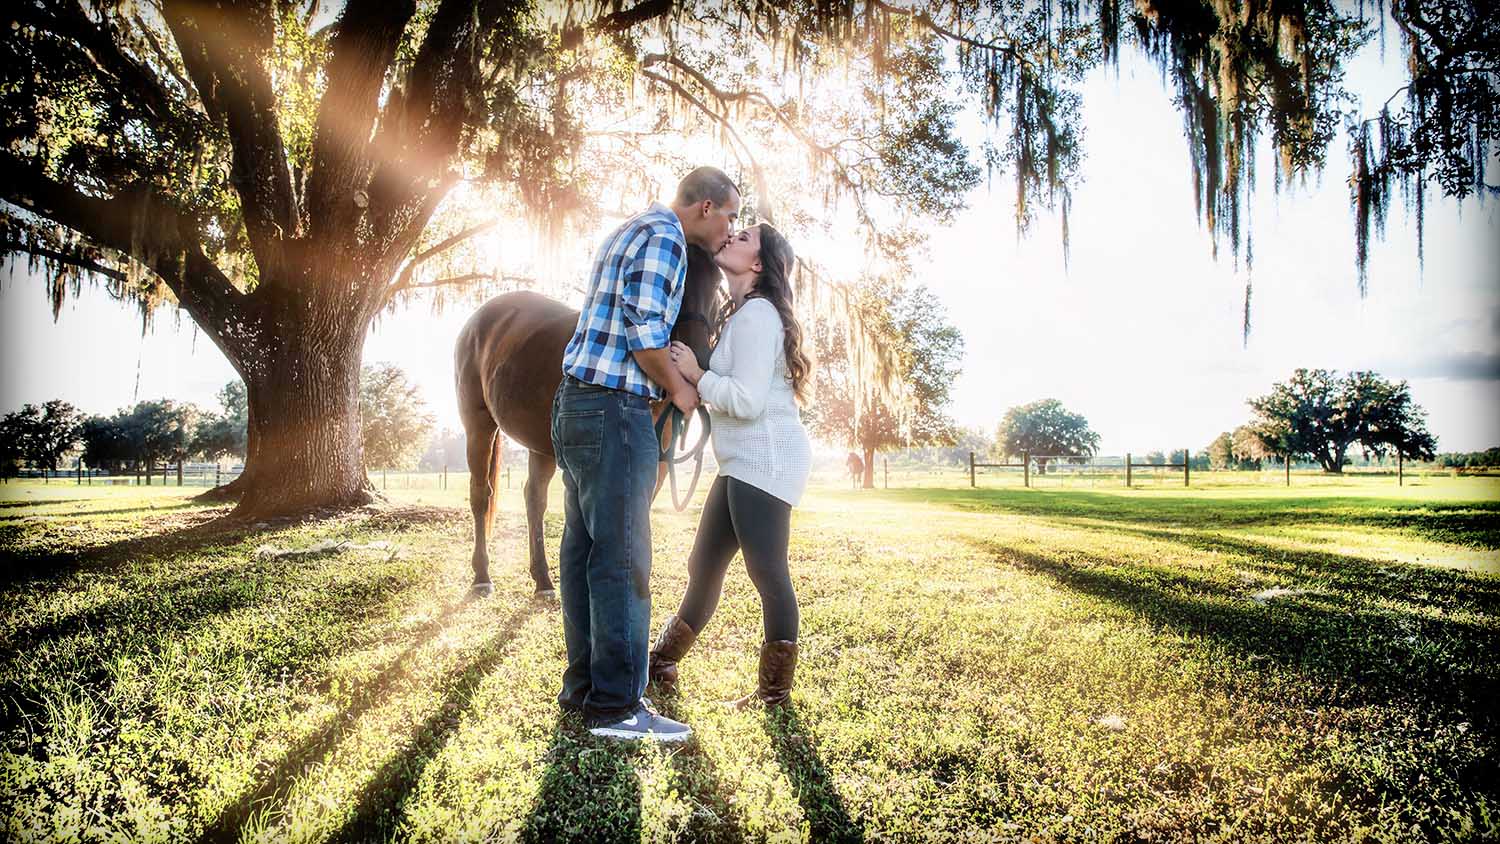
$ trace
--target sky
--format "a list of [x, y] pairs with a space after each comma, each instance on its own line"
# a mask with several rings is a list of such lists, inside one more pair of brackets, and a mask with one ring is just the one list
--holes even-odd
[[[1302, 367], [1374, 370], [1389, 378], [1408, 379], [1442, 451], [1477, 451], [1500, 443], [1500, 203], [1456, 203], [1428, 194], [1425, 266], [1418, 269], [1414, 224], [1394, 203], [1384, 240], [1371, 245], [1367, 295], [1358, 291], [1343, 135], [1335, 141], [1322, 180], [1273, 193], [1268, 174], [1249, 210], [1255, 242], [1251, 336], [1241, 334], [1246, 270], [1223, 247], [1217, 262], [1195, 214], [1182, 123], [1155, 68], [1122, 50], [1120, 68], [1095, 71], [1083, 91], [1086, 160], [1072, 197], [1070, 263], [1064, 268], [1057, 217], [1042, 214], [1027, 237], [1018, 241], [1013, 224], [1013, 185], [1002, 172], [970, 194], [968, 208], [949, 226], [934, 231], [914, 281], [931, 287], [966, 340], [962, 371], [954, 386], [951, 412], [960, 424], [993, 431], [1007, 407], [1052, 397], [1086, 417], [1101, 439], [1101, 455], [1204, 447], [1218, 434], [1249, 420], [1247, 401]], [[0, 271], [0, 412], [59, 397], [93, 413], [110, 413], [137, 400], [170, 397], [214, 408], [217, 389], [236, 376], [226, 360], [186, 316], [163, 310], [143, 336], [137, 311], [88, 286], [53, 321], [42, 284], [22, 268]], [[419, 305], [376, 322], [366, 343], [365, 362], [389, 361], [405, 369], [421, 387], [440, 426], [458, 427], [452, 384], [452, 343], [470, 310], [461, 306], [438, 315]], [[1373, 44], [1349, 68], [1349, 85], [1368, 102], [1381, 102], [1402, 84], [1397, 50], [1383, 66]], [[977, 136], [977, 119], [966, 115], [965, 133]]]

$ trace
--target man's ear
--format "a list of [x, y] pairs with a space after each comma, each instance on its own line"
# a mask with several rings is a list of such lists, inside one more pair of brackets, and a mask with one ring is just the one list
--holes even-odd
[[710, 199], [705, 199], [699, 204], [701, 215], [705, 218], [711, 215], [714, 205], [713, 201]]

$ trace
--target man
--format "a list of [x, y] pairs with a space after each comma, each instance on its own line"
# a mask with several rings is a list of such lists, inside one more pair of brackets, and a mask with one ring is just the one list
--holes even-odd
[[644, 703], [649, 647], [651, 546], [649, 516], [660, 453], [649, 402], [665, 396], [685, 414], [697, 407], [698, 394], [669, 361], [669, 338], [681, 304], [689, 242], [715, 254], [728, 240], [741, 200], [733, 182], [717, 168], [700, 167], [683, 178], [670, 208], [657, 202], [610, 233], [596, 255], [585, 302], [563, 362], [564, 377], [554, 399], [551, 434], [565, 489], [565, 524], [559, 558], [561, 597], [568, 662], [558, 703], [565, 709], [581, 713], [593, 734], [609, 738], [684, 741], [692, 734], [688, 726], [656, 714]]

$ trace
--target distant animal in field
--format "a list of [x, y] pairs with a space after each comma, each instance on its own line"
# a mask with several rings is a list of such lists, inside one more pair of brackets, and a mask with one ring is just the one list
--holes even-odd
[[862, 482], [865, 468], [863, 460], [859, 454], [851, 451], [847, 454], [846, 461], [846, 465], [851, 481], [851, 488], [858, 489]]
[[[497, 501], [494, 487], [499, 476], [502, 450], [497, 439], [501, 431], [528, 450], [528, 474], [524, 489], [529, 541], [529, 570], [537, 595], [555, 596], [543, 542], [543, 524], [549, 482], [557, 470], [550, 434], [552, 399], [562, 378], [562, 357], [578, 323], [579, 311], [534, 292], [520, 291], [497, 296], [480, 307], [465, 324], [455, 344], [455, 377], [460, 417], [465, 429], [467, 462], [470, 474], [470, 503], [476, 531], [472, 563], [476, 591], [490, 589], [488, 543]], [[710, 254], [690, 244], [682, 305], [671, 336], [693, 348], [701, 367], [708, 369], [708, 359], [724, 297], [719, 284], [721, 275]], [[657, 416], [672, 406], [667, 401], [652, 408]]]

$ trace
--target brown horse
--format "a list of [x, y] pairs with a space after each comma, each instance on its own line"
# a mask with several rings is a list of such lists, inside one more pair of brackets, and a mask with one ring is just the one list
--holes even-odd
[[858, 489], [863, 479], [864, 469], [864, 464], [860, 455], [852, 451], [847, 454], [846, 461], [846, 467], [852, 482], [852, 488]]
[[[455, 349], [455, 375], [460, 416], [465, 429], [475, 541], [472, 562], [475, 586], [490, 583], [488, 541], [496, 505], [495, 485], [502, 461], [498, 433], [503, 432], [529, 450], [528, 475], [524, 490], [529, 540], [530, 572], [538, 596], [555, 596], [543, 542], [543, 524], [549, 483], [557, 468], [550, 435], [552, 399], [562, 378], [562, 357], [578, 323], [579, 312], [539, 294], [522, 291], [497, 296], [480, 307], [460, 332]], [[693, 348], [702, 366], [706, 368], [715, 325], [724, 301], [719, 282], [720, 274], [708, 252], [690, 244], [682, 306], [671, 336]], [[672, 407], [668, 401], [652, 408], [657, 415]]]

